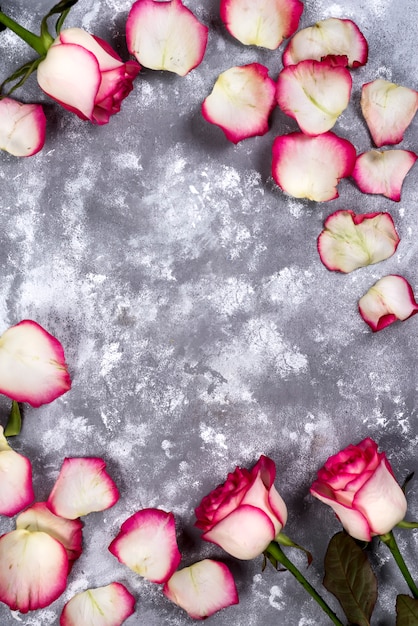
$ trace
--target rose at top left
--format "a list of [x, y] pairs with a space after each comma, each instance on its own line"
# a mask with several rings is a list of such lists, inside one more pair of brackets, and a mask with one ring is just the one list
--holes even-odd
[[38, 84], [45, 93], [82, 119], [89, 120], [95, 124], [102, 125], [109, 122], [110, 116], [120, 111], [121, 103], [133, 89], [133, 81], [140, 70], [140, 65], [135, 61], [124, 62], [107, 42], [79, 28], [63, 29], [48, 50], [45, 58], [39, 65], [37, 71]]

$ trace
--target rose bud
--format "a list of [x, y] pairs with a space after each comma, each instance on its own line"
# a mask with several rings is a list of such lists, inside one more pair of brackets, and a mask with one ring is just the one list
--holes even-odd
[[132, 91], [134, 79], [140, 70], [139, 64], [135, 61], [123, 62], [113, 49], [104, 41], [78, 28], [71, 28], [62, 31], [49, 49], [45, 60], [40, 63], [37, 72], [38, 84], [45, 93], [82, 119], [101, 125], [108, 123], [110, 116], [120, 111], [121, 102]]
[[195, 525], [204, 531], [202, 538], [218, 545], [231, 555], [237, 558], [247, 560], [254, 558], [262, 553], [281, 531], [287, 520], [287, 507], [274, 486], [276, 471], [274, 462], [266, 456], [262, 456], [252, 470], [237, 467], [234, 472], [229, 474], [225, 483], [219, 486], [203, 499], [195, 511], [197, 520]]
[[371, 438], [366, 438], [357, 445], [350, 445], [339, 453], [330, 457], [319, 471], [317, 480], [312, 484], [310, 491], [313, 496], [331, 506], [345, 529], [353, 538], [369, 542], [373, 536], [386, 534], [405, 517], [407, 506], [405, 495], [396, 480], [385, 453], [379, 453], [377, 444]]

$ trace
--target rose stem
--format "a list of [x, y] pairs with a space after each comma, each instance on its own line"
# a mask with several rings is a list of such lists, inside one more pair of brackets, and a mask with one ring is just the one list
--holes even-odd
[[43, 56], [45, 55], [48, 48], [45, 43], [42, 37], [36, 35], [23, 27], [11, 18], [6, 15], [0, 10], [0, 22], [5, 26], [11, 30], [22, 39], [40, 55]]
[[323, 610], [337, 626], [344, 626], [337, 616], [324, 600], [302, 574], [299, 570], [287, 557], [277, 542], [273, 541], [268, 546], [265, 551], [265, 553], [270, 555], [277, 561], [286, 567], [290, 572], [320, 606]]
[[391, 552], [414, 598], [418, 599], [418, 589], [414, 581], [400, 552], [396, 541], [392, 531], [378, 537], [384, 542], [387, 545]]

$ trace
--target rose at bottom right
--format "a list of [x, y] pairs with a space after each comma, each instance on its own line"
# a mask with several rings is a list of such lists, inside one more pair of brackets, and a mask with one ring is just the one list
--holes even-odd
[[354, 538], [369, 542], [373, 536], [383, 535], [391, 531], [396, 524], [403, 520], [407, 509], [407, 504], [405, 496], [384, 453], [378, 453], [378, 444], [369, 437], [355, 445], [351, 444], [337, 454], [329, 457], [324, 466], [318, 471], [318, 475], [310, 489], [311, 494], [332, 508], [345, 529]]

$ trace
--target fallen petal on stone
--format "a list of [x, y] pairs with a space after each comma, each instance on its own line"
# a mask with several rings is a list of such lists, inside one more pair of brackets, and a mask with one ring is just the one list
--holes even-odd
[[401, 198], [401, 191], [404, 179], [416, 161], [417, 155], [411, 151], [394, 149], [384, 151], [372, 150], [364, 153], [358, 156], [352, 174], [352, 176], [360, 190], [364, 193], [373, 194], [380, 194], [394, 201], [399, 202]]
[[121, 626], [126, 619], [134, 613], [135, 599], [128, 591], [124, 585], [115, 582], [105, 586], [87, 590], [77, 594], [71, 598], [64, 607], [60, 619], [60, 626]]
[[364, 320], [371, 328], [375, 332], [380, 330], [398, 320], [403, 321], [407, 319], [418, 312], [418, 304], [416, 303], [413, 291], [407, 280], [401, 276], [397, 275], [388, 275], [378, 281], [359, 301], [359, 311]]

